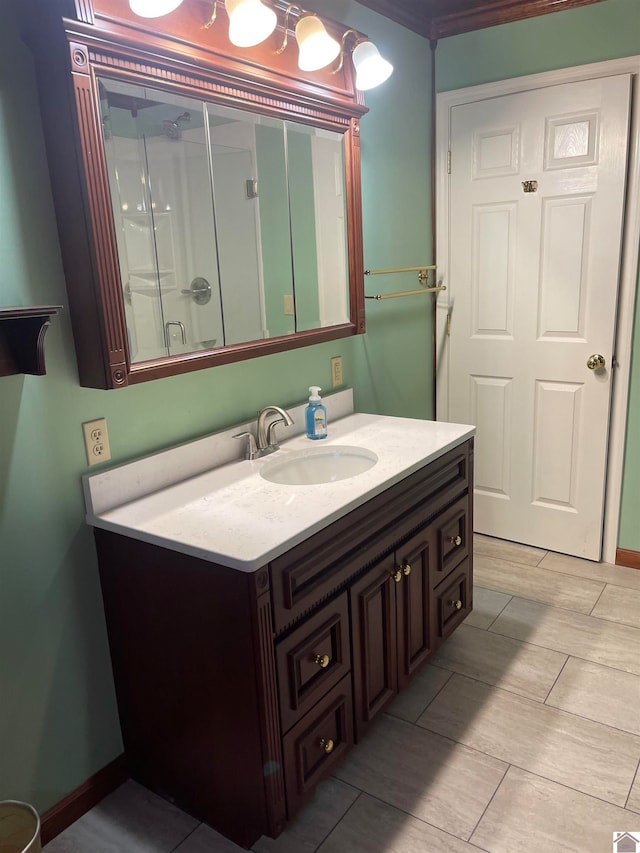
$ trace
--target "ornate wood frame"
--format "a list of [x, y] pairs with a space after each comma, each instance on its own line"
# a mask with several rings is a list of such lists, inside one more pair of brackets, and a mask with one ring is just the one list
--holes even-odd
[[[279, 14], [279, 25], [270, 39], [254, 48], [240, 49], [229, 43], [225, 5], [219, 1], [216, 24], [208, 28], [214, 0], [187, 0], [171, 15], [149, 21], [133, 15], [126, 0], [48, 0], [29, 16], [32, 28], [29, 37], [36, 62], [46, 140], [81, 384], [89, 387], [115, 388], [365, 332], [362, 237], [359, 118], [368, 110], [356, 89], [351, 62], [334, 75], [331, 67], [312, 73], [300, 72], [294, 44], [279, 55], [276, 51], [284, 39], [283, 21], [286, 2], [278, 0], [273, 4]], [[284, 336], [132, 364], [129, 356], [123, 297], [102, 134], [96, 76], [100, 75], [169, 89], [176, 92], [344, 133], [349, 270], [350, 316], [349, 323]], [[328, 31], [339, 40], [347, 27], [323, 18]], [[295, 28], [297, 14], [289, 17], [289, 29]]]

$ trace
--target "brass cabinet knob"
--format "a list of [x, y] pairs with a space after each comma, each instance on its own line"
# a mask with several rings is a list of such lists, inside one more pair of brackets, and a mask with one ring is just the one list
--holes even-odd
[[604, 357], [600, 354], [594, 354], [589, 357], [587, 361], [587, 365], [588, 369], [595, 371], [601, 370], [605, 367], [606, 361]]
[[316, 654], [314, 660], [314, 662], [322, 668], [327, 668], [330, 662], [330, 657], [324, 653], [324, 655]]
[[412, 568], [410, 563], [406, 562], [402, 564], [402, 571], [405, 576], [409, 576], [411, 573]]
[[453, 536], [449, 537], [449, 541], [456, 546], [460, 546], [462, 542], [462, 538], [458, 535], [454, 537]]
[[458, 610], [462, 609], [462, 604], [461, 600], [450, 601], [450, 605], [456, 609], [457, 610]]
[[400, 583], [400, 580], [401, 582], [403, 576], [402, 571], [400, 568], [398, 568], [392, 572], [391, 576], [396, 583]]
[[329, 738], [329, 739], [322, 738], [320, 741], [320, 746], [326, 754], [330, 754], [333, 750], [335, 745], [333, 740]]

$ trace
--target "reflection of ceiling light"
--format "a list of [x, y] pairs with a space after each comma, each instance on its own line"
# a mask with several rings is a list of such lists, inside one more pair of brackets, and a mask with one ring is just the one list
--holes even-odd
[[355, 46], [352, 55], [353, 62], [356, 72], [355, 86], [362, 91], [376, 87], [387, 79], [393, 71], [393, 66], [381, 56], [376, 46], [371, 41], [362, 41]]
[[229, 39], [235, 45], [241, 47], [248, 47], [257, 45], [270, 36], [277, 24], [277, 17], [274, 11], [266, 6], [259, 0], [225, 0], [225, 7], [229, 17]]
[[167, 14], [173, 11], [180, 6], [183, 0], [129, 0], [129, 5], [132, 11], [139, 16], [149, 18], [159, 17]]
[[314, 15], [306, 15], [297, 22], [295, 33], [299, 48], [298, 67], [304, 71], [313, 71], [321, 69], [333, 61], [338, 55], [340, 51], [340, 44], [328, 34], [321, 20]]

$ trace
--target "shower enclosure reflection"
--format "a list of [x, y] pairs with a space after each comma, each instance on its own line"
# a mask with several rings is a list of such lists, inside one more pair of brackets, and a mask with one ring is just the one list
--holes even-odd
[[349, 315], [343, 139], [340, 134], [101, 77], [99, 83], [106, 156], [117, 240], [131, 363], [258, 340], [348, 322]]

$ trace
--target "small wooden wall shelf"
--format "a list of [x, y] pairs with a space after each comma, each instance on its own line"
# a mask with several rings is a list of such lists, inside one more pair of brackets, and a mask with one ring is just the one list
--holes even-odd
[[0, 376], [22, 374], [44, 375], [46, 372], [44, 354], [44, 340], [46, 331], [50, 324], [50, 317], [60, 311], [63, 306], [26, 306], [24, 307], [0, 307]]

